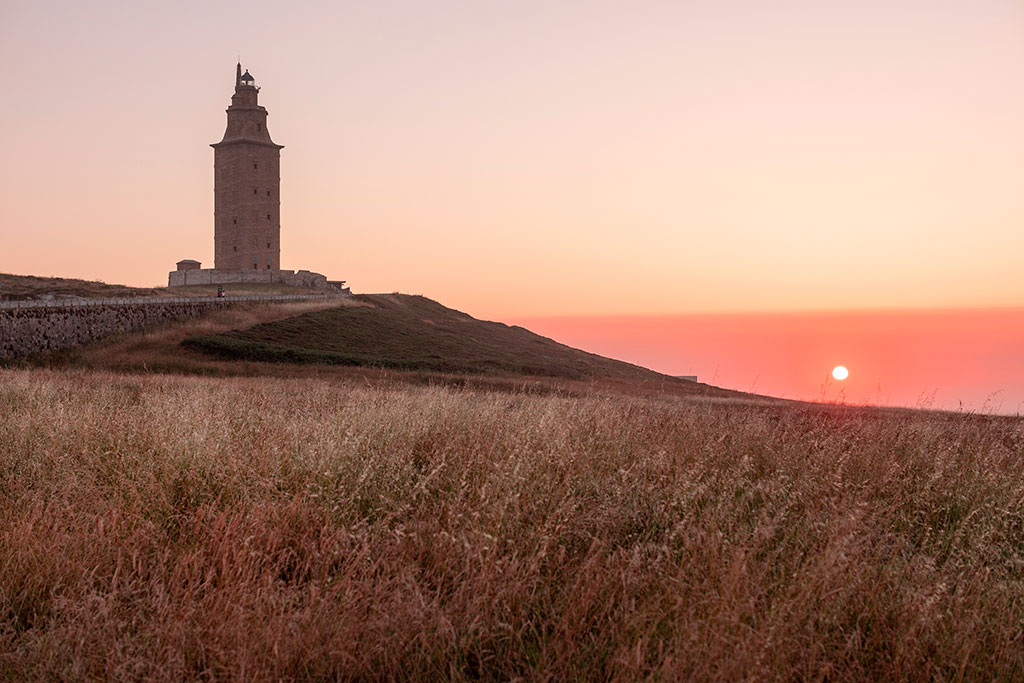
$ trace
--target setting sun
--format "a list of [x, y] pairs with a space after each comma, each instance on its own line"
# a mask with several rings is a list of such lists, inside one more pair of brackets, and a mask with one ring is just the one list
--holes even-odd
[[832, 376], [837, 380], [841, 381], [846, 379], [849, 375], [848, 369], [844, 366], [839, 365], [835, 367], [832, 371]]

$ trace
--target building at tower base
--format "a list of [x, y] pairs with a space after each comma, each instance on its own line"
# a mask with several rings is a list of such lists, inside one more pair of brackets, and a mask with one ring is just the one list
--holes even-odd
[[306, 270], [295, 271], [276, 269], [230, 271], [232, 270], [190, 268], [180, 269], [169, 272], [168, 287], [237, 283], [264, 283], [281, 284], [297, 287], [313, 288], [340, 294], [349, 294], [350, 290], [345, 285], [345, 281], [331, 281], [324, 275]]

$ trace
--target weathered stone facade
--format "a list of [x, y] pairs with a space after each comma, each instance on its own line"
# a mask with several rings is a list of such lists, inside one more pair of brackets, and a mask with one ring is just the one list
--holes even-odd
[[227, 127], [223, 138], [219, 143], [213, 144], [215, 169], [215, 248], [214, 267], [220, 271], [280, 270], [280, 150], [284, 147], [273, 142], [267, 128], [267, 109], [258, 104], [258, 89], [248, 71], [242, 74], [240, 63], [236, 68], [235, 91], [227, 112]]

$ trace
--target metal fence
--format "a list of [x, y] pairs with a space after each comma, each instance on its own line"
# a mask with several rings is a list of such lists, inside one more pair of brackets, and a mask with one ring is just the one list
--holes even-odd
[[227, 295], [223, 297], [146, 297], [89, 299], [10, 301], [0, 301], [0, 309], [47, 308], [65, 308], [118, 305], [194, 303], [232, 303], [250, 301], [266, 301], [323, 300], [346, 297], [345, 294], [323, 294], [243, 295]]

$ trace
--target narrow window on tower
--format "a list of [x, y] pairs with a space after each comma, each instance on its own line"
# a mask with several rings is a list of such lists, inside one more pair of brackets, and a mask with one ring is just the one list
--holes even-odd
[[233, 247], [233, 251], [236, 252], [237, 252], [237, 245]]
[[258, 268], [258, 264], [254, 263], [253, 268], [256, 269]]
[[269, 214], [267, 214], [266, 217], [268, 221], [271, 219], [271, 215]]
[[272, 266], [268, 263], [266, 266], [266, 269], [270, 269], [271, 267]]
[[254, 170], [258, 168], [258, 164], [256, 163], [254, 163], [253, 166]]
[[271, 192], [268, 190], [266, 193], [268, 197], [271, 196]]
[[233, 219], [233, 224], [237, 225], [237, 219]]
[[254, 194], [257, 194], [258, 192], [258, 191], [255, 187], [254, 189]]
[[267, 245], [268, 250], [271, 246], [271, 244], [269, 241], [267, 244]]
[[261, 124], [257, 124], [257, 128], [260, 133], [262, 130], [262, 126]]

